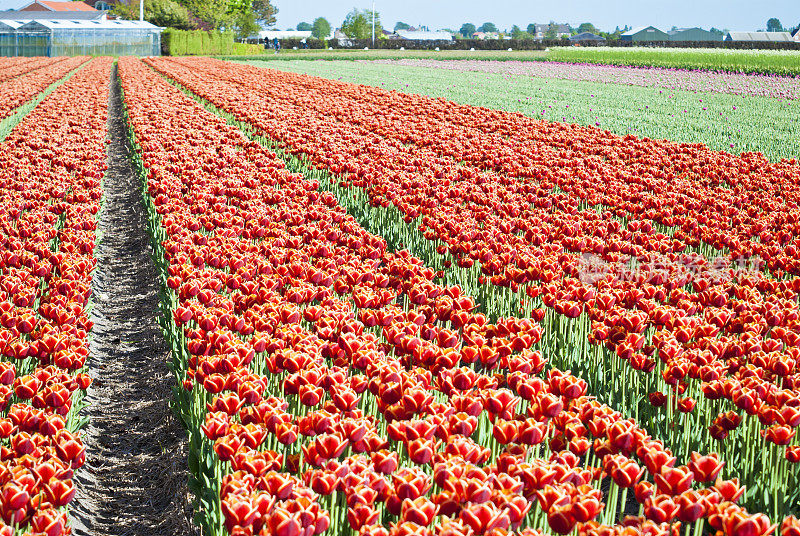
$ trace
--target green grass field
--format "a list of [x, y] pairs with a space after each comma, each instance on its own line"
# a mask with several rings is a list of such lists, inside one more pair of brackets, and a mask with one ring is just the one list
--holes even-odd
[[695, 69], [800, 76], [800, 50], [759, 50], [656, 48], [636, 47], [630, 48], [608, 47], [555, 47], [544, 51], [470, 50], [348, 50], [344, 49], [328, 50], [283, 50], [277, 55], [270, 51], [260, 56], [246, 57], [227, 57], [223, 59], [252, 60], [270, 59], [285, 60], [363, 60], [408, 58], [453, 60], [458, 59], [524, 61], [555, 61], [579, 63], [590, 63], [687, 69]]
[[705, 144], [715, 149], [733, 152], [760, 151], [773, 160], [800, 156], [800, 101], [782, 100], [772, 98], [669, 90], [643, 87], [471, 72], [463, 72], [393, 65], [360, 63], [344, 61], [256, 61], [251, 64], [379, 87], [386, 89], [445, 98], [457, 102], [506, 110], [542, 119], [596, 126], [622, 135], [631, 133], [637, 136]]
[[548, 50], [546, 60], [553, 61], [659, 67], [685, 69], [699, 69], [751, 73], [774, 74], [796, 76], [800, 75], [800, 50], [743, 50], [721, 49], [649, 48], [623, 48], [603, 47], [591, 48], [569, 47], [559, 47]]

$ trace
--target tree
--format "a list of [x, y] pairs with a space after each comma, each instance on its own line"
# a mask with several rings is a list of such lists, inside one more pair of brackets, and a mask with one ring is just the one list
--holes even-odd
[[716, 35], [724, 35], [724, 32], [721, 30], [715, 27], [712, 27], [709, 31], [711, 34]]
[[183, 0], [182, 3], [193, 14], [210, 28], [215, 30], [226, 29], [233, 21], [234, 15], [229, 9], [229, 4], [227, 0]]
[[[234, 31], [238, 37], [245, 37], [255, 34], [263, 26], [274, 25], [276, 9], [270, 4], [270, 0], [145, 0], [145, 20], [159, 26], [181, 29], [191, 29], [196, 28]], [[138, 19], [139, 11], [139, 2], [118, 2], [112, 9], [113, 14], [123, 19]]]
[[528, 25], [526, 29], [529, 34], [535, 37], [536, 35], [536, 24], [534, 23], [532, 23]]
[[593, 24], [589, 22], [585, 22], [580, 24], [577, 30], [578, 33], [582, 33], [586, 32], [587, 33], [598, 34], [599, 32], [597, 28]]
[[313, 25], [307, 22], [301, 22], [296, 27], [297, 31], [312, 31], [313, 29]]
[[234, 14], [233, 18], [229, 24], [229, 29], [233, 30], [238, 38], [245, 38], [257, 35], [261, 28], [256, 19], [256, 17], [252, 10], [245, 10]]
[[533, 36], [529, 33], [525, 31], [521, 30], [520, 26], [514, 25], [511, 30], [511, 35], [513, 39], [531, 39]]
[[252, 11], [256, 20], [261, 27], [272, 27], [276, 22], [276, 15], [278, 11], [277, 8], [271, 5], [270, 0], [252, 0]]
[[330, 35], [331, 31], [331, 25], [324, 17], [320, 17], [314, 20], [312, 28], [312, 37], [319, 39], [326, 39]]
[[372, 37], [373, 17], [375, 22], [375, 36], [382, 36], [382, 29], [379, 14], [374, 13], [370, 10], [366, 10], [360, 11], [354, 8], [347, 16], [342, 25], [342, 30], [350, 39], [369, 39]]
[[551, 21], [546, 32], [545, 31], [544, 38], [547, 39], [556, 39], [558, 36], [557, 27], [553, 21]]
[[399, 21], [395, 24], [394, 29], [395, 33], [399, 30], [407, 30], [412, 27], [409, 24]]
[[375, 11], [369, 10], [365, 10], [364, 13], [367, 19], [368, 26], [370, 27], [369, 36], [367, 37], [371, 38], [373, 34], [372, 35], [373, 20], [374, 18], [374, 35], [376, 39], [383, 38], [383, 29], [379, 13]]
[[459, 33], [463, 36], [468, 39], [473, 37], [477, 30], [474, 24], [470, 23], [465, 23], [460, 27]]
[[[145, 0], [144, 11], [144, 16], [146, 21], [158, 26], [186, 30], [194, 28], [188, 10], [183, 6], [172, 0]], [[130, 4], [119, 3], [114, 5], [111, 12], [115, 15], [123, 19], [134, 20], [139, 18], [139, 8], [138, 3], [132, 3]]]
[[480, 32], [489, 33], [496, 33], [499, 31], [498, 30], [495, 24], [490, 22], [486, 22], [478, 28], [479, 33]]
[[779, 19], [775, 18], [770, 18], [767, 22], [767, 32], [779, 32], [783, 31], [783, 27]]

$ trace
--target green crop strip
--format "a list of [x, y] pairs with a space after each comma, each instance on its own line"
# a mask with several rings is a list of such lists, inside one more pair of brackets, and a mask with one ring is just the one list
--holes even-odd
[[744, 50], [722, 49], [690, 49], [635, 47], [628, 48], [608, 47], [587, 48], [565, 47], [555, 47], [548, 51], [547, 58], [550, 61], [605, 64], [612, 65], [625, 65], [641, 67], [658, 67], [678, 69], [695, 69], [734, 72], [772, 74], [795, 76], [800, 75], [800, 50]]

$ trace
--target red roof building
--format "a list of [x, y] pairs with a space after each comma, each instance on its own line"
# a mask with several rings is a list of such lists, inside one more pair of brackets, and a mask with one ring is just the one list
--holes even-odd
[[26, 12], [34, 11], [67, 12], [96, 12], [97, 10], [83, 2], [79, 1], [66, 1], [44, 0], [35, 0], [24, 7], [20, 8], [19, 11]]

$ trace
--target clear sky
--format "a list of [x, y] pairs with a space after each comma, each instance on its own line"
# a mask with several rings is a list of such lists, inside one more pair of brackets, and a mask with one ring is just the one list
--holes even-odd
[[0, 10], [17, 9], [31, 2], [24, 0], [0, 0]]
[[[515, 23], [524, 29], [530, 23], [564, 22], [576, 26], [582, 22], [591, 22], [601, 30], [612, 31], [618, 24], [621, 28], [626, 24], [633, 27], [651, 25], [667, 30], [673, 26], [688, 27], [692, 26], [726, 28], [730, 30], [753, 31], [766, 28], [767, 18], [778, 17], [784, 25], [793, 27], [800, 24], [800, 0], [509, 0], [376, 0], [375, 5], [384, 26], [391, 29], [398, 20], [414, 25], [426, 25], [432, 29], [451, 28], [457, 30], [464, 22], [471, 22], [478, 26], [487, 21], [493, 22], [501, 29], [510, 29]], [[347, 13], [354, 8], [371, 8], [371, 0], [272, 0], [278, 9], [277, 28], [282, 29], [294, 27], [301, 21], [310, 21], [319, 16], [327, 18], [335, 28], [341, 24]]]
[[[398, 20], [414, 25], [428, 25], [431, 29], [450, 28], [457, 30], [464, 22], [471, 22], [478, 26], [484, 22], [493, 22], [501, 29], [510, 29], [514, 23], [524, 28], [530, 23], [565, 22], [576, 26], [582, 22], [591, 22], [600, 29], [608, 31], [627, 25], [634, 27], [652, 25], [668, 31], [672, 26], [685, 27], [699, 27], [747, 31], [765, 29], [767, 18], [776, 17], [788, 28], [800, 24], [800, 0], [481, 0], [376, 0], [376, 10], [380, 13], [384, 26], [391, 29]], [[327, 18], [334, 27], [338, 27], [352, 8], [371, 8], [371, 0], [272, 0], [278, 8], [277, 25], [279, 29], [294, 28], [301, 21], [310, 21], [319, 16]], [[20, 7], [30, 0], [0, 0], [0, 10]]]

